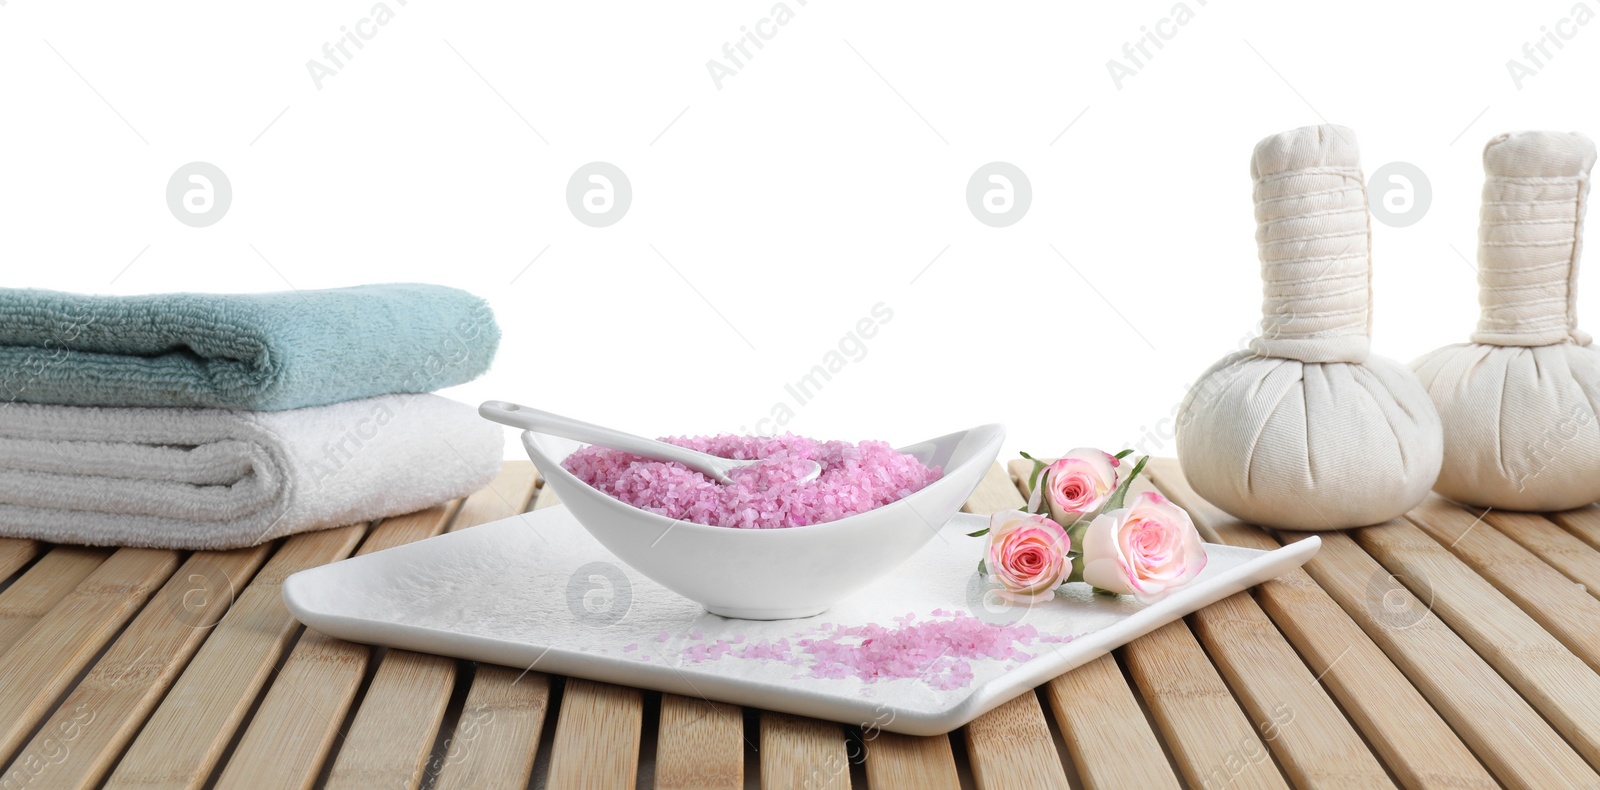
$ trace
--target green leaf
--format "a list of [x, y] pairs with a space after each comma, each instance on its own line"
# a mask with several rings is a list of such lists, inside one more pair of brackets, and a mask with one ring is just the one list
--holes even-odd
[[987, 573], [984, 559], [980, 558], [978, 565], [978, 572], [980, 576], [987, 576]]
[[1107, 512], [1124, 507], [1125, 500], [1132, 483], [1142, 471], [1150, 456], [1143, 456], [1137, 463], [1132, 470], [1109, 499], [1101, 512]]
[[1125, 458], [1133, 453], [1133, 449], [1125, 449], [1114, 455], [1114, 457], [1120, 460]]
[[[1034, 466], [1033, 470], [1028, 479], [1028, 485], [1030, 493], [1034, 490], [1038, 484], [1040, 473], [1048, 466], [1040, 460], [1030, 458], [1033, 462]], [[1044, 501], [1041, 496], [1041, 503]]]
[[981, 537], [985, 535], [990, 531], [990, 527], [987, 527], [971, 533], [967, 533], [967, 537]]
[[1019, 455], [1024, 459], [1032, 461], [1034, 465], [1033, 470], [1028, 480], [1029, 491], [1032, 491], [1040, 471], [1047, 465], [1025, 451], [1019, 451]]
[[1129, 474], [1126, 482], [1130, 483], [1141, 473], [1149, 459], [1149, 455], [1140, 457], [1134, 468]]
[[1096, 587], [1092, 587], [1093, 594], [1111, 597], [1116, 597], [1118, 593], [1100, 588]]

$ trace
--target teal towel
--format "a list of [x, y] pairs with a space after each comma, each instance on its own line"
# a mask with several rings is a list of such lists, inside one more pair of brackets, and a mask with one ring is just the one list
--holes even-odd
[[425, 284], [381, 284], [327, 290], [235, 295], [181, 293], [143, 296], [90, 296], [39, 290], [0, 289], [0, 399], [6, 401], [89, 406], [207, 407], [278, 410], [315, 406], [385, 394], [427, 392], [471, 380], [487, 370], [498, 345], [499, 330], [485, 301], [457, 289]]

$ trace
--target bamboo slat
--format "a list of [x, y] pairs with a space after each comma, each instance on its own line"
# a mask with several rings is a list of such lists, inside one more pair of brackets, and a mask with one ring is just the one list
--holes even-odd
[[364, 524], [344, 527], [302, 534], [286, 539], [235, 601], [225, 617], [218, 623], [137, 736], [108, 779], [107, 787], [145, 787], [190, 788], [204, 783], [298, 627], [281, 600], [281, 582], [292, 573], [346, 556], [363, 534]]
[[1397, 521], [1382, 526], [1354, 531], [1355, 541], [1405, 585], [1469, 645], [1545, 717], [1592, 766], [1600, 765], [1600, 677], [1486, 580], [1409, 521]]
[[[329, 787], [360, 787], [375, 784], [395, 785], [421, 782], [437, 731], [456, 680], [458, 662], [454, 659], [392, 648], [377, 661], [377, 667], [329, 777]], [[508, 463], [488, 486], [468, 496], [450, 523], [449, 531], [457, 531], [521, 514], [533, 492], [535, 474], [531, 462]]]
[[959, 790], [960, 781], [949, 738], [943, 735], [922, 737], [879, 731], [862, 734], [865, 745], [865, 767], [869, 788], [925, 788], [929, 790]]
[[[1496, 787], [1495, 781], [1429, 703], [1362, 628], [1301, 568], [1254, 587], [1258, 602], [1330, 691], [1386, 764], [1406, 787]], [[1278, 548], [1280, 543], [1255, 526], [1246, 525], [1199, 498], [1188, 484], [1174, 459], [1153, 459], [1148, 468], [1159, 490], [1188, 511], [1207, 541], [1267, 550]]]
[[1025, 481], [1014, 481], [1007, 469], [997, 463], [992, 465], [961, 509], [965, 512], [986, 515], [1002, 510], [1019, 508], [1025, 504], [1025, 499], [1019, 492], [1019, 488], [1025, 487]]
[[35, 558], [45, 547], [37, 541], [29, 539], [13, 538], [0, 538], [0, 581], [9, 579], [20, 569]]
[[1195, 633], [1269, 747], [1278, 756], [1285, 775], [1298, 787], [1387, 788], [1395, 784], [1339, 708], [1248, 592], [1239, 593], [1202, 610], [1191, 617]]
[[[1386, 653], [1472, 749], [1478, 758], [1507, 786], [1531, 788], [1600, 784], [1600, 778], [1515, 690], [1428, 608], [1346, 534], [1322, 533], [1322, 550], [1305, 566], [1309, 574]], [[1393, 524], [1368, 529], [1389, 529]]]
[[1066, 788], [1070, 786], [1035, 693], [1026, 692], [968, 724], [965, 729], [969, 761], [977, 787], [981, 790], [1015, 788]]
[[449, 528], [452, 532], [501, 520], [526, 512], [535, 493], [538, 475], [531, 461], [509, 461], [504, 464], [500, 473], [483, 489], [467, 497]]
[[1452, 503], [1435, 496], [1408, 514], [1408, 519], [1453, 553], [1536, 621], [1543, 628], [1594, 669], [1600, 670], [1600, 601], [1539, 558], [1492, 526]]
[[[1577, 536], [1541, 514], [1490, 511], [1483, 517], [1486, 522], [1576, 582], [1584, 585], [1591, 594], [1600, 595], [1600, 553]], [[1576, 511], [1566, 520], [1582, 522], [1582, 511]]]
[[538, 510], [554, 506], [561, 503], [559, 497], [549, 485], [543, 485], [536, 490], [531, 510]]
[[0, 593], [0, 654], [4, 654], [21, 636], [111, 555], [111, 551], [106, 549], [62, 546], [51, 550], [17, 579], [15, 583]]
[[1178, 779], [1137, 699], [1127, 685], [1113, 654], [1107, 654], [1049, 681], [1045, 688], [1053, 712], [1082, 785], [1090, 790], [1130, 787], [1151, 789], [1179, 787]]
[[1600, 506], [1591, 505], [1586, 507], [1563, 512], [1547, 514], [1547, 517], [1594, 548], [1600, 549]]
[[391, 648], [378, 666], [370, 687], [381, 692], [364, 698], [327, 781], [327, 788], [416, 787], [422, 784], [429, 754], [453, 687], [455, 659]]
[[655, 756], [655, 785], [658, 790], [738, 790], [744, 786], [744, 750], [743, 715], [738, 706], [669, 694], [662, 694], [658, 741]]
[[57, 758], [41, 759], [40, 771], [32, 776], [39, 786], [90, 787], [99, 783], [213, 627], [272, 550], [271, 545], [236, 550], [194, 553], [169, 579], [68, 696], [20, 754], [39, 756], [59, 754]]
[[68, 691], [74, 678], [136, 613], [178, 566], [178, 553], [171, 551], [127, 548], [116, 551], [29, 629], [0, 660], [0, 759], [8, 762], [51, 705]]
[[554, 788], [633, 788], [636, 784], [642, 724], [643, 701], [641, 692], [635, 689], [571, 678], [567, 680], [553, 743], [548, 786]]
[[1287, 788], [1287, 784], [1272, 760], [1272, 756], [1184, 622], [1176, 620], [1123, 647], [1123, 657], [1183, 775], [1191, 786], [1224, 786], [1246, 788]]
[[840, 725], [809, 718], [766, 712], [762, 712], [760, 727], [760, 784], [763, 790], [786, 790], [803, 788], [807, 790], [845, 790], [850, 787], [849, 757], [847, 752], [843, 729]]
[[437, 789], [462, 788], [470, 790], [521, 790], [528, 786], [549, 707], [550, 678], [542, 673], [524, 672], [501, 666], [481, 665], [466, 698], [460, 720], [452, 735], [436, 784]]
[[[372, 653], [370, 646], [347, 642], [307, 629], [281, 667], [218, 781], [218, 787], [280, 788], [307, 787], [316, 779], [341, 734], [339, 729], [367, 671]], [[362, 543], [356, 555], [365, 555], [440, 534], [460, 507], [459, 502], [380, 521]], [[325, 562], [343, 558], [344, 553]]]
[[293, 648], [291, 656], [277, 672], [256, 715], [249, 722], [242, 739], [220, 774], [217, 788], [311, 788], [339, 734], [339, 728], [365, 674], [371, 649], [367, 646], [350, 643], [307, 629]]

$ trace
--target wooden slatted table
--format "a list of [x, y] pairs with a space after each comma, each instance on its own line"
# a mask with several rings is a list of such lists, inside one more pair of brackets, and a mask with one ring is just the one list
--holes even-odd
[[[1391, 524], [1324, 536], [1324, 550], [1304, 568], [1219, 602], [1041, 686], [947, 736], [910, 737], [710, 701], [340, 641], [300, 627], [280, 602], [280, 583], [299, 570], [554, 505], [527, 462], [511, 462], [489, 487], [463, 500], [372, 524], [299, 535], [251, 549], [224, 552], [88, 549], [0, 538], [0, 789], [65, 787], [368, 787], [955, 788], [1600, 787], [1600, 507], [1549, 516], [1470, 511], [1435, 497]], [[1156, 460], [1146, 481], [1189, 509], [1208, 541], [1267, 549], [1301, 538], [1241, 524], [1195, 496], [1172, 460]], [[994, 467], [966, 506], [978, 514], [1019, 506], [1027, 466]]]

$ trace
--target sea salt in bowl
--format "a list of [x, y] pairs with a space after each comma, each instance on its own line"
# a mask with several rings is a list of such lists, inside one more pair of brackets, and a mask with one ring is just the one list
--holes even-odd
[[711, 613], [733, 618], [764, 620], [810, 617], [826, 611], [833, 603], [862, 588], [912, 556], [959, 510], [996, 458], [1005, 432], [993, 423], [897, 449], [943, 471], [937, 480], [897, 501], [858, 514], [818, 524], [771, 529], [746, 529], [707, 525], [669, 518], [629, 505], [593, 487], [569, 472], [561, 462], [581, 444], [528, 430], [522, 434], [524, 446], [545, 481], [578, 520], [604, 547], [636, 570], [673, 591], [701, 604]]

